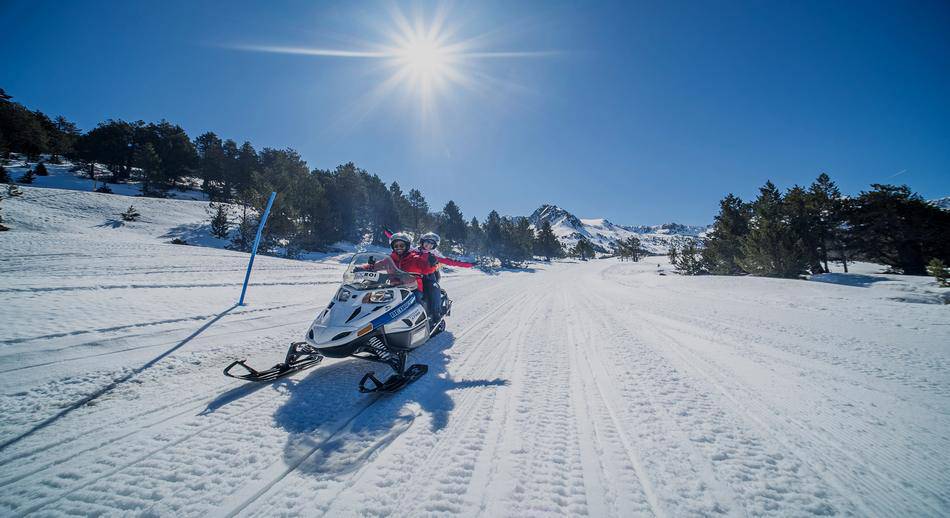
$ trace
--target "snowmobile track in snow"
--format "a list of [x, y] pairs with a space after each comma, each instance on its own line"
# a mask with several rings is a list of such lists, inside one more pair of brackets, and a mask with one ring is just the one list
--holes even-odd
[[[921, 498], [912, 503], [906, 501], [906, 494], [899, 497], [895, 495], [892, 484], [883, 482], [893, 480], [894, 476], [882, 472], [873, 464], [858, 458], [844, 446], [843, 442], [853, 443], [857, 437], [835, 437], [826, 431], [822, 434], [786, 413], [781, 415], [782, 422], [785, 426], [792, 425], [800, 435], [822, 445], [825, 452], [833, 451], [836, 458], [819, 459], [801, 453], [802, 448], [796, 448], [792, 438], [779, 435], [774, 432], [776, 415], [774, 411], [762, 403], [756, 394], [718, 374], [714, 374], [699, 365], [709, 364], [696, 356], [692, 349], [655, 323], [645, 319], [658, 334], [676, 346], [669, 349], [678, 355], [683, 365], [697, 373], [729, 401], [737, 411], [741, 411], [764, 432], [772, 436], [790, 451], [798, 451], [798, 455], [813, 471], [824, 473], [823, 478], [844, 496], [851, 494], [854, 488], [859, 487], [863, 499], [851, 499], [851, 504], [855, 506], [861, 514], [866, 516], [887, 514], [885, 510], [897, 508], [897, 502], [908, 509], [918, 509], [922, 506], [935, 515], [940, 515], [940, 509], [931, 503], [935, 500], [946, 499], [947, 495], [941, 495], [937, 487], [930, 485], [923, 487], [930, 494], [928, 498]], [[826, 467], [829, 463], [864, 466], [860, 474], [845, 480], [831, 474]], [[742, 404], [734, 393], [742, 393]], [[873, 510], [868, 506], [876, 506]]]
[[[375, 395], [356, 412], [338, 426], [334, 426], [332, 432], [308, 449], [303, 455], [292, 461], [285, 467], [276, 467], [278, 473], [274, 476], [266, 477], [267, 482], [257, 485], [253, 490], [246, 488], [240, 491], [239, 494], [249, 494], [238, 505], [222, 515], [231, 517], [249, 510], [259, 500], [339, 434], [350, 426], [376, 403], [393, 398], [399, 398], [402, 391], [393, 394], [381, 394]], [[479, 328], [480, 324], [487, 320], [506, 307], [514, 304], [514, 295], [489, 313], [484, 315], [456, 335], [456, 340]], [[438, 344], [429, 342], [416, 352], [414, 360], [425, 362], [426, 349]], [[408, 391], [422, 384], [425, 378], [403, 390]], [[432, 342], [437, 342], [445, 338], [435, 337]], [[471, 354], [471, 352], [462, 361], [463, 366]], [[486, 340], [490, 333], [486, 333], [482, 340]], [[375, 443], [374, 451], [380, 446]], [[319, 376], [319, 369], [314, 373]], [[338, 475], [331, 472], [330, 476]], [[474, 347], [476, 353], [478, 348]], [[348, 360], [356, 362], [359, 360]], [[426, 376], [434, 375], [431, 373]]]

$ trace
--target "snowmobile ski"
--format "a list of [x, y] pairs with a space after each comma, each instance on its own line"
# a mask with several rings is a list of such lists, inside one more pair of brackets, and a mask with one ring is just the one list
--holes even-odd
[[[375, 372], [369, 372], [364, 375], [359, 384], [359, 391], [362, 393], [393, 393], [398, 391], [417, 380], [427, 373], [428, 366], [423, 364], [414, 364], [407, 369], [401, 374], [392, 374], [384, 383], [374, 376]], [[373, 383], [373, 386], [367, 386], [367, 382]]]
[[[223, 370], [226, 376], [249, 381], [268, 382], [310, 368], [320, 363], [324, 357], [305, 342], [293, 342], [290, 347], [284, 362], [279, 363], [268, 369], [259, 371], [245, 364], [246, 359], [234, 361]], [[229, 371], [238, 366], [248, 371], [244, 374], [236, 374]]]

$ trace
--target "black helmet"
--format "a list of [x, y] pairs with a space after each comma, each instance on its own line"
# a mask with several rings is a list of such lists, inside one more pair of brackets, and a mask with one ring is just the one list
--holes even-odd
[[391, 248], [394, 242], [398, 241], [402, 241], [406, 245], [407, 249], [411, 246], [412, 239], [407, 233], [399, 232], [392, 235], [389, 240]]

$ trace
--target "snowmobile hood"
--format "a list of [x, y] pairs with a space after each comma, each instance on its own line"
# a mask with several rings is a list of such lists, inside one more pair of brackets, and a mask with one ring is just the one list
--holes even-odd
[[335, 347], [353, 340], [400, 318], [418, 303], [416, 293], [403, 288], [393, 288], [385, 290], [352, 290], [350, 286], [343, 286], [328, 307], [317, 316], [307, 334], [307, 341], [318, 347]]

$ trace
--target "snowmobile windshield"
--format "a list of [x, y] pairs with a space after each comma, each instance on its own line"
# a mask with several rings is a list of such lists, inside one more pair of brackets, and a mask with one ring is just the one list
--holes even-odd
[[359, 290], [369, 290], [390, 288], [402, 286], [415, 289], [417, 285], [416, 277], [412, 274], [400, 270], [389, 255], [384, 253], [359, 253], [354, 256], [344, 275], [343, 284]]

